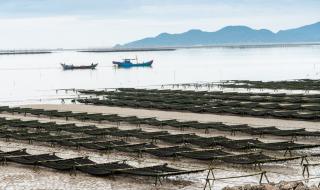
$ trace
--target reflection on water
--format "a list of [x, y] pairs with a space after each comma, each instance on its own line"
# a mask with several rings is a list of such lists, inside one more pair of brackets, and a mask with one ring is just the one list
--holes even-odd
[[[304, 78], [319, 78], [320, 66], [320, 46], [303, 46], [283, 48], [278, 47], [270, 48], [219, 48], [197, 49], [181, 49], [176, 51], [160, 52], [153, 52], [83, 53], [67, 51], [49, 54], [29, 55], [0, 55], [0, 79], [1, 83], [0, 96], [0, 101], [53, 98], [57, 97], [55, 89], [82, 88], [92, 88], [90, 89], [121, 87], [139, 87], [164, 84], [194, 82], [215, 81], [233, 79], [266, 80], [282, 80]], [[120, 69], [113, 66], [112, 61], [128, 57], [136, 57], [137, 54], [142, 62], [143, 61], [154, 59], [154, 64], [152, 68], [140, 68]], [[63, 71], [59, 63], [63, 62], [76, 65], [83, 65], [98, 62], [99, 64], [96, 70], [81, 70]], [[64, 97], [64, 93], [59, 95]], [[0, 104], [6, 104], [1, 101]]]

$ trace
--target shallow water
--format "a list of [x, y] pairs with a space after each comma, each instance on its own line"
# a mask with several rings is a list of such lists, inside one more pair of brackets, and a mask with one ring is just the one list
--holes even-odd
[[[320, 46], [310, 45], [311, 46], [255, 48], [214, 48], [192, 49], [181, 49], [174, 51], [153, 52], [83, 53], [70, 51], [56, 52], [49, 54], [27, 55], [0, 55], [0, 79], [1, 83], [0, 96], [0, 104], [10, 104], [33, 103], [46, 102], [53, 102], [57, 96], [55, 89], [82, 88], [89, 88], [93, 89], [102, 88], [127, 87], [140, 87], [164, 84], [195, 82], [208, 82], [231, 79], [266, 80], [283, 80], [305, 78], [319, 78], [320, 74]], [[113, 67], [111, 62], [114, 60], [119, 60], [126, 57], [135, 57], [136, 55], [143, 61], [154, 59], [154, 64], [152, 68], [117, 69]], [[96, 70], [85, 70], [63, 71], [58, 63], [62, 62], [73, 64], [89, 64], [92, 62], [98, 62], [99, 64]], [[57, 94], [61, 97], [67, 96], [63, 91]]]

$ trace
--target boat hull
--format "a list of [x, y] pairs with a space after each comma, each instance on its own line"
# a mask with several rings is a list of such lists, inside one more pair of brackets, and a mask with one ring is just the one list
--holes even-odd
[[98, 64], [87, 65], [81, 66], [77, 66], [71, 65], [61, 64], [61, 65], [63, 69], [63, 70], [67, 70], [82, 69], [94, 69], [96, 68]]
[[119, 67], [125, 68], [136, 67], [151, 67], [153, 63], [153, 60], [152, 60], [148, 62], [134, 64], [130, 62], [121, 62], [113, 61], [113, 64], [118, 66]]

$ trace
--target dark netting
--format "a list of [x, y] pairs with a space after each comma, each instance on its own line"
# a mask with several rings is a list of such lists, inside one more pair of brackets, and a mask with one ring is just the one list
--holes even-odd
[[[36, 141], [44, 142], [59, 143], [64, 141], [68, 141], [71, 139], [71, 136], [69, 135], [52, 135], [48, 132], [33, 132], [31, 133], [26, 130], [27, 129], [13, 130], [3, 129], [1, 130], [0, 131], [0, 137], [3, 138], [11, 138], [19, 140], [29, 140], [29, 142]], [[95, 140], [95, 138], [91, 137], [91, 140]], [[72, 138], [72, 139], [76, 139], [74, 138]]]
[[9, 161], [23, 164], [30, 165], [36, 164], [37, 162], [53, 160], [57, 160], [61, 159], [60, 157], [50, 154], [41, 154], [39, 155], [35, 155], [17, 156], [11, 156], [7, 157], [7, 161], [8, 159]]
[[255, 154], [257, 153], [251, 153], [249, 154], [235, 155], [218, 158], [224, 162], [235, 164], [254, 164], [263, 163], [267, 161], [272, 160], [272, 158], [268, 156], [261, 153]]
[[211, 148], [220, 144], [224, 142], [230, 141], [231, 140], [227, 138], [222, 136], [217, 136], [219, 137], [203, 137], [195, 139], [188, 139], [188, 143], [199, 146], [203, 148]]
[[257, 143], [258, 144], [261, 144], [262, 142], [256, 139], [243, 139], [241, 140], [235, 140], [223, 141], [219, 142], [219, 145], [226, 148], [238, 150], [243, 149], [249, 149], [256, 148]]
[[277, 130], [265, 132], [264, 134], [269, 134], [277, 136], [296, 136], [300, 133], [304, 133], [305, 131], [305, 129], [297, 129], [287, 130], [283, 130], [277, 129]]
[[52, 122], [47, 122], [49, 123], [44, 123], [38, 124], [38, 125], [33, 127], [33, 128], [42, 129], [48, 131], [57, 132], [55, 131], [60, 131], [62, 130], [61, 127], [59, 127], [56, 123]]
[[137, 122], [135, 121], [139, 120], [139, 118], [135, 116], [125, 116], [127, 117], [123, 116], [125, 117], [121, 117], [121, 121], [124, 122], [129, 122], [127, 123], [133, 122]]
[[304, 129], [296, 129], [284, 130], [274, 127], [267, 127], [255, 128], [251, 127], [250, 129], [245, 129], [247, 130], [241, 131], [252, 135], [263, 135], [267, 134], [277, 136], [315, 136], [320, 136], [320, 132], [315, 132], [307, 131]]
[[103, 118], [104, 118], [104, 120], [111, 122], [121, 122], [121, 117], [116, 114], [112, 114], [108, 115], [104, 115], [98, 119]]
[[140, 129], [124, 130], [120, 130], [121, 129], [117, 130], [111, 131], [107, 134], [113, 136], [125, 137], [129, 137], [141, 132], [144, 132]]
[[289, 141], [291, 142], [284, 142], [268, 143], [264, 143], [256, 144], [256, 147], [261, 149], [270, 150], [295, 150], [311, 148], [319, 147], [320, 145], [303, 144], [299, 144]]
[[18, 131], [20, 132], [12, 133], [10, 137], [18, 140], [36, 140], [36, 139], [45, 137], [50, 136], [50, 133], [46, 132], [40, 132], [34, 133], [22, 132]]
[[9, 106], [0, 106], [0, 111], [6, 111], [10, 109]]
[[170, 157], [177, 156], [177, 153], [182, 152], [189, 151], [193, 151], [194, 149], [184, 146], [176, 146], [172, 147], [158, 148], [151, 149], [147, 149], [143, 150], [143, 151], [156, 156], [161, 157]]
[[[245, 115], [269, 117], [269, 116], [278, 117], [311, 120], [320, 119], [316, 112], [320, 110], [319, 105], [302, 105], [305, 104], [309, 104], [320, 103], [317, 96], [280, 94], [264, 93], [242, 93], [236, 92], [232, 93], [226, 92], [205, 92], [169, 91], [157, 91], [157, 92], [144, 89], [144, 90], [131, 92], [125, 91], [103, 92], [107, 99], [102, 100], [97, 98], [89, 99], [79, 99], [79, 103], [115, 106], [138, 107], [151, 108], [167, 110], [182, 110], [200, 113], [202, 112], [217, 113], [229, 113], [241, 115]], [[307, 111], [311, 113], [300, 113], [296, 111]], [[172, 124], [177, 127], [184, 125], [182, 124]], [[92, 92], [101, 95], [102, 92]], [[136, 123], [140, 121], [132, 121]], [[239, 87], [238, 84], [234, 87]]]
[[32, 109], [30, 112], [31, 114], [36, 115], [40, 115], [44, 113], [46, 111], [43, 109]]
[[85, 137], [81, 138], [77, 138], [63, 139], [58, 139], [57, 138], [56, 143], [63, 146], [78, 146], [82, 144], [82, 143], [89, 142], [96, 140], [96, 138], [94, 137]]
[[64, 111], [52, 110], [49, 114], [51, 115], [49, 116], [56, 117], [68, 117], [72, 116], [72, 112], [70, 111]]
[[314, 120], [319, 119], [319, 112], [311, 112], [307, 111], [309, 112], [298, 112], [295, 114], [293, 114], [294, 118], [300, 119], [303, 120]]
[[311, 137], [320, 137], [320, 132], [318, 131], [298, 131], [300, 132], [296, 132], [295, 135], [292, 136], [296, 136]]
[[149, 118], [151, 119], [143, 120], [144, 121], [140, 124], [144, 124], [156, 126], [161, 126], [162, 124], [162, 122], [161, 121], [156, 119], [157, 118]]
[[213, 128], [221, 131], [242, 131], [252, 128], [246, 124], [236, 125], [222, 125], [222, 124], [218, 127]]
[[238, 164], [259, 164], [277, 162], [287, 161], [291, 160], [298, 159], [302, 158], [300, 157], [280, 158], [275, 158], [265, 155], [261, 153], [252, 153], [248, 154], [244, 154], [221, 157], [217, 158], [222, 161], [227, 163]]
[[195, 124], [199, 124], [198, 123], [197, 121], [186, 121], [182, 122], [176, 121], [177, 122], [173, 122], [169, 124], [170, 126], [178, 128], [187, 128]]
[[66, 131], [68, 132], [77, 133], [89, 130], [95, 130], [98, 128], [96, 127], [91, 125], [87, 126], [76, 126], [74, 123], [73, 125], [67, 126], [68, 125], [62, 126], [60, 124], [60, 130]]
[[78, 158], [65, 159], [61, 160], [47, 161], [39, 162], [41, 165], [46, 167], [55, 169], [60, 170], [70, 170], [76, 168], [74, 167], [78, 165], [91, 164], [96, 164], [96, 163], [85, 157], [80, 157]]
[[203, 150], [197, 151], [183, 152], [177, 153], [177, 155], [182, 156], [188, 158], [190, 158], [200, 160], [210, 160], [217, 159], [218, 157], [230, 155], [232, 154], [223, 151], [219, 149], [215, 150]]
[[126, 174], [128, 174], [140, 176], [150, 176], [154, 177], [165, 176], [178, 175], [194, 173], [201, 172], [205, 170], [189, 170], [191, 171], [177, 169], [166, 166], [168, 165], [166, 164], [163, 165], [153, 166], [150, 167], [138, 168], [129, 169], [119, 170], [119, 173]]
[[302, 107], [308, 110], [313, 111], [320, 111], [320, 108], [319, 104], [313, 104], [309, 105], [303, 105]]
[[6, 139], [13, 138], [15, 136], [16, 132], [12, 131], [8, 131], [8, 130], [1, 129], [0, 134], [0, 138], [5, 138]]
[[281, 108], [289, 110], [294, 110], [301, 109], [301, 104], [278, 104], [279, 106], [279, 108]]
[[279, 129], [275, 127], [265, 127], [253, 128], [252, 126], [252, 128], [241, 131], [252, 135], [261, 135], [268, 134], [276, 132], [280, 131], [279, 130]]
[[76, 119], [82, 120], [82, 116], [83, 117], [87, 115], [89, 114], [87, 113], [82, 113], [76, 112], [78, 113], [73, 112], [72, 117]]
[[175, 143], [173, 144], [182, 143], [187, 143], [189, 139], [197, 139], [202, 138], [194, 134], [177, 134], [175, 135], [165, 135], [156, 137], [156, 139], [158, 139], [166, 142]]
[[151, 118], [153, 117], [149, 118], [138, 118], [134, 120], [127, 121], [128, 123], [133, 124], [147, 124], [147, 122], [152, 120], [156, 118]]
[[[221, 123], [201, 123], [194, 121], [187, 122], [183, 122], [175, 120], [167, 120], [161, 121], [154, 118], [148, 118], [126, 117], [119, 116], [114, 114], [112, 115], [90, 114], [86, 113], [72, 113], [73, 116], [79, 119], [79, 117], [86, 117], [92, 120], [100, 121], [104, 120], [118, 122], [125, 121], [131, 123], [147, 124], [156, 126], [167, 125], [181, 128], [181, 129], [185, 128], [212, 129], [223, 131], [227, 131], [236, 132], [236, 131], [248, 133], [254, 135], [262, 135], [267, 134], [279, 136], [320, 136], [320, 132], [315, 132], [305, 131], [304, 129], [284, 130], [278, 129], [274, 127], [254, 128], [247, 125], [229, 125]], [[93, 136], [96, 131], [96, 135], [105, 135], [104, 130], [99, 130], [94, 126], [76, 126], [73, 124], [59, 125], [55, 123], [40, 123], [36, 121], [7, 120], [4, 119], [0, 121], [1, 125], [9, 125], [13, 127], [17, 127], [24, 128], [30, 127], [44, 129], [52, 131], [58, 131], [62, 130], [75, 133], [80, 132], [91, 133]], [[110, 133], [110, 135], [127, 136], [136, 135], [137, 131], [130, 131], [124, 132], [120, 129], [117, 133], [115, 129], [114, 134]], [[314, 115], [309, 113], [303, 112], [296, 113], [290, 112], [292, 116], [297, 117], [308, 117]], [[269, 115], [270, 110], [259, 110], [255, 109], [252, 114], [256, 114], [261, 111], [263, 112], [267, 111]], [[35, 112], [42, 112], [42, 114], [50, 113], [50, 111], [40, 110], [35, 110]], [[286, 112], [280, 111], [274, 111], [278, 114], [286, 114]], [[19, 108], [10, 108], [8, 109], [19, 110]], [[221, 107], [218, 109], [230, 109]], [[25, 111], [30, 111], [34, 109], [28, 109]], [[239, 108], [232, 108], [233, 112], [234, 110]], [[145, 131], [141, 131], [142, 133]]]
[[138, 144], [132, 144], [126, 145], [114, 146], [114, 149], [125, 152], [139, 152], [145, 149], [152, 148], [158, 148], [157, 146], [151, 143], [142, 143]]
[[0, 158], [3, 159], [4, 157], [11, 156], [16, 156], [31, 155], [25, 151], [27, 150], [25, 149], [20, 149], [22, 150], [18, 150], [6, 152], [0, 152]]
[[[211, 122], [209, 123], [195, 123], [189, 124], [189, 127], [197, 129], [208, 129], [221, 130], [225, 131], [228, 126], [226, 125], [221, 122]], [[227, 131], [229, 131], [228, 129]]]
[[101, 114], [90, 114], [88, 113], [83, 115], [77, 114], [78, 115], [72, 117], [75, 117], [77, 119], [85, 121], [83, 120], [91, 120], [91, 118], [100, 117], [103, 115]]
[[110, 134], [110, 132], [114, 131], [118, 131], [119, 129], [115, 127], [113, 128], [104, 128], [90, 129], [82, 131], [86, 134], [93, 135], [99, 136], [97, 135], [106, 135]]
[[88, 149], [99, 150], [103, 150], [107, 149], [103, 146], [99, 145], [94, 142], [86, 142], [84, 143], [80, 143], [81, 146], [87, 148]]
[[160, 123], [161, 126], [170, 126], [178, 123], [180, 122], [175, 119], [171, 119], [173, 120], [161, 120]]
[[109, 150], [116, 146], [127, 145], [129, 144], [124, 141], [120, 140], [116, 140], [114, 141], [105, 141], [95, 142], [91, 142], [81, 143], [80, 145], [84, 147], [89, 149], [102, 150]]
[[10, 127], [25, 128], [32, 127], [36, 127], [40, 124], [36, 121], [25, 121], [21, 122], [21, 120], [7, 120], [7, 125], [9, 125]]
[[73, 137], [70, 135], [49, 135], [51, 136], [47, 136], [39, 137], [35, 139], [34, 140], [42, 142], [46, 142], [55, 143], [62, 140], [63, 139], [69, 139]]
[[98, 164], [88, 165], [76, 166], [76, 169], [85, 173], [86, 173], [97, 176], [106, 176], [110, 175], [115, 174], [117, 170], [120, 170], [133, 168], [133, 167], [125, 163], [115, 162], [111, 163]]
[[320, 153], [312, 153], [307, 156], [314, 157], [320, 157]]
[[[75, 138], [70, 135], [52, 135], [48, 132], [33, 132], [31, 133], [27, 131], [28, 127], [32, 128], [41, 126], [40, 127], [47, 130], [50, 128], [58, 131], [67, 128], [71, 130], [74, 134], [77, 128], [88, 134], [95, 135], [101, 134], [106, 135], [125, 136], [123, 137], [131, 136], [139, 138], [159, 139], [176, 144], [183, 143], [188, 143], [199, 146], [203, 148], [211, 148], [218, 145], [223, 147], [237, 150], [242, 149], [247, 149], [258, 148], [272, 150], [280, 150], [301, 149], [317, 147], [319, 145], [295, 145], [290, 146], [284, 143], [268, 145], [268, 143], [263, 143], [254, 139], [240, 140], [233, 140], [222, 137], [214, 137], [208, 138], [202, 137], [192, 134], [186, 134], [170, 135], [167, 131], [151, 132], [146, 132], [139, 129], [129, 130], [122, 130], [115, 128], [100, 129], [93, 126], [77, 126], [73, 124], [40, 123], [36, 121], [7, 120], [2, 117], [1, 122], [12, 124], [16, 126], [29, 126], [27, 127], [23, 127], [17, 131], [11, 131], [6, 128], [2, 128], [0, 135], [1, 138], [12, 138], [20, 140], [31, 140], [55, 143], [65, 146], [85, 146], [83, 147], [99, 150], [108, 150], [119, 145], [127, 145], [129, 144], [122, 141], [120, 144], [116, 144], [108, 142], [96, 142], [96, 137]], [[275, 127], [250, 128], [246, 125], [234, 125], [230, 126], [224, 126], [230, 130], [236, 130], [257, 135], [270, 134], [280, 136], [319, 136], [319, 132], [304, 131], [306, 130], [304, 129], [282, 130]], [[219, 122], [211, 125], [222, 126]], [[175, 123], [177, 120], [171, 120], [169, 121]], [[195, 123], [191, 121], [191, 125], [195, 125]], [[255, 145], [257, 144], [261, 145], [258, 147]]]
[[293, 118], [293, 115], [296, 114], [296, 111], [282, 111], [274, 110], [276, 111], [271, 111], [268, 113], [272, 116], [276, 117], [289, 118]]
[[155, 132], [143, 132], [135, 134], [132, 134], [132, 136], [140, 139], [154, 139], [158, 137], [159, 136], [167, 135], [171, 134], [167, 131], [159, 131]]
[[260, 103], [259, 102], [258, 107], [261, 107], [267, 109], [274, 109], [279, 108], [279, 104], [277, 103]]

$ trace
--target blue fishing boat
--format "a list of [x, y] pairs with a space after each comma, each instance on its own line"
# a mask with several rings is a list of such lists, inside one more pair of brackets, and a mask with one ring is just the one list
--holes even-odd
[[[151, 67], [153, 63], [153, 60], [146, 62], [139, 63], [137, 59], [123, 59], [123, 61], [121, 62], [117, 61], [113, 61], [113, 64], [118, 66], [119, 67], [127, 68], [134, 67]], [[136, 63], [133, 63], [132, 60], [136, 60]]]

